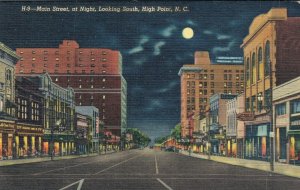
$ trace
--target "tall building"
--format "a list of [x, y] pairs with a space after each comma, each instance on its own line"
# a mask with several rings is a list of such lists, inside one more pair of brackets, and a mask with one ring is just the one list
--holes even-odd
[[15, 99], [15, 65], [20, 57], [11, 49], [2, 43], [0, 41], [0, 159], [11, 159], [13, 155], [13, 138], [15, 131], [15, 114], [16, 110]]
[[19, 76], [40, 74], [43, 73], [48, 72], [55, 83], [65, 88], [69, 86], [74, 89], [76, 98], [76, 104], [79, 106], [94, 106], [99, 109], [100, 119], [105, 122], [105, 126], [115, 134], [120, 136], [122, 128], [126, 128], [127, 122], [126, 104], [127, 100], [127, 86], [126, 81], [122, 75], [122, 57], [119, 51], [97, 48], [80, 48], [78, 42], [71, 40], [63, 40], [63, 41], [58, 48], [17, 48], [17, 54], [22, 57], [16, 66], [16, 72]]
[[268, 13], [262, 14], [254, 18], [249, 28], [249, 34], [245, 37], [241, 46], [244, 52], [245, 88], [245, 112], [251, 113], [253, 116], [245, 122], [246, 136], [246, 157], [250, 158], [268, 160], [270, 150], [270, 143], [271, 119], [270, 113], [272, 94], [272, 87], [282, 84], [298, 76], [300, 72], [300, 56], [299, 52], [300, 44], [300, 17], [287, 17], [287, 8], [272, 8]]
[[196, 115], [200, 115], [199, 119], [205, 116], [205, 111], [209, 103], [209, 99], [212, 95], [216, 93], [235, 94], [243, 93], [244, 89], [244, 69], [243, 65], [231, 64], [212, 64], [208, 52], [204, 51], [195, 51], [195, 57], [194, 64], [187, 64], [182, 66], [179, 72], [179, 76], [181, 77], [181, 118], [182, 136], [185, 137], [189, 135], [188, 116], [192, 111]]

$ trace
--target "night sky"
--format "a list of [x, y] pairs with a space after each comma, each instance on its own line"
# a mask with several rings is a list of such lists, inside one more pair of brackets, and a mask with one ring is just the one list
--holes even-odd
[[[56, 47], [64, 39], [75, 39], [82, 48], [94, 47], [103, 48], [108, 48], [120, 51], [123, 57], [123, 74], [128, 84], [128, 127], [136, 127], [141, 129], [152, 137], [167, 135], [174, 126], [180, 122], [180, 78], [177, 73], [182, 65], [193, 63], [193, 55], [196, 50], [209, 50], [212, 61], [218, 56], [230, 56], [239, 57], [243, 56], [240, 46], [244, 37], [248, 34], [248, 29], [254, 17], [260, 14], [268, 12], [271, 7], [287, 7], [289, 16], [300, 16], [300, 4], [296, 2], [262, 2], [258, 1], [250, 2], [230, 2], [164, 1], [114, 1], [112, 2], [92, 2], [80, 3], [38, 2], [34, 3], [26, 2], [0, 2], [0, 41], [13, 49], [20, 47]], [[189, 7], [189, 12], [175, 13], [93, 13], [75, 12], [61, 13], [21, 12], [21, 5], [40, 6], [67, 6], [71, 7], [83, 5], [90, 6], [172, 6], [185, 6]], [[190, 40], [182, 38], [182, 31], [186, 26], [194, 29], [194, 37]]]

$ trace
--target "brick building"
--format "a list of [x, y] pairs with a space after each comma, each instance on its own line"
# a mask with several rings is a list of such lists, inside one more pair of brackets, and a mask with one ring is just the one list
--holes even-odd
[[200, 115], [199, 119], [202, 119], [205, 115], [205, 111], [209, 103], [209, 97], [216, 93], [235, 94], [243, 93], [244, 89], [244, 69], [243, 65], [231, 64], [212, 64], [208, 52], [204, 51], [197, 51], [195, 54], [195, 59], [194, 64], [186, 64], [180, 69], [179, 74], [181, 78], [181, 116], [182, 136], [185, 137], [189, 134], [188, 121], [188, 115], [192, 112], [194, 112], [196, 116]]
[[58, 48], [17, 48], [16, 53], [22, 57], [16, 66], [16, 72], [19, 76], [40, 74], [47, 72], [55, 83], [65, 88], [69, 86], [75, 90], [76, 105], [81, 106], [94, 106], [99, 109], [100, 119], [104, 121], [106, 127], [111, 130], [115, 135], [120, 135], [122, 128], [126, 128], [127, 122], [126, 104], [127, 94], [127, 86], [126, 81], [122, 75], [122, 57], [119, 51], [109, 50], [111, 49], [89, 48], [80, 48], [78, 42], [71, 40], [63, 40], [63, 41]]
[[245, 112], [252, 113], [255, 119], [251, 120], [245, 121], [246, 139], [246, 157], [250, 158], [268, 160], [270, 156], [270, 131], [274, 131], [271, 127], [271, 118], [270, 114], [272, 94], [272, 88], [299, 76], [300, 70], [300, 56], [299, 52], [300, 44], [300, 17], [288, 17], [286, 8], [272, 8], [268, 13], [262, 14], [254, 18], [249, 28], [249, 34], [245, 37], [241, 46], [244, 52], [245, 72]]

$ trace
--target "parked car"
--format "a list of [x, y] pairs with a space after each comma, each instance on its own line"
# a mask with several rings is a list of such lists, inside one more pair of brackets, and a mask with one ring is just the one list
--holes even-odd
[[175, 147], [173, 146], [169, 146], [171, 147], [166, 147], [165, 151], [170, 152], [175, 152]]

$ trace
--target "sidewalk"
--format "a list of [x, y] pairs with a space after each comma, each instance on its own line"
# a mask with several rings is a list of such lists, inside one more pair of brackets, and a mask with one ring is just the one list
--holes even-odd
[[[270, 172], [270, 163], [268, 162], [263, 161], [251, 160], [235, 158], [218, 156], [210, 156], [210, 160], [222, 163], [249, 168], [261, 170], [265, 171]], [[290, 165], [291, 164], [286, 164], [275, 162], [274, 165], [274, 173], [300, 178], [300, 166]], [[208, 161], [208, 155], [202, 155], [194, 153], [191, 153], [191, 156], [194, 157], [202, 159], [207, 159]], [[180, 151], [181, 154], [189, 156], [189, 152], [187, 151]]]
[[[3, 166], [15, 165], [20, 164], [24, 164], [40, 162], [51, 161], [51, 157], [41, 157], [39, 158], [28, 158], [24, 159], [8, 160], [0, 160], [0, 167]], [[88, 157], [100, 155], [104, 155], [106, 153], [102, 152], [100, 154], [96, 153], [92, 153], [88, 155], [87, 154], [81, 155], [76, 155], [60, 156], [56, 156], [55, 155], [54, 160], [59, 160], [72, 159], [77, 158]], [[117, 151], [107, 151], [106, 154], [110, 154], [115, 152]]]

